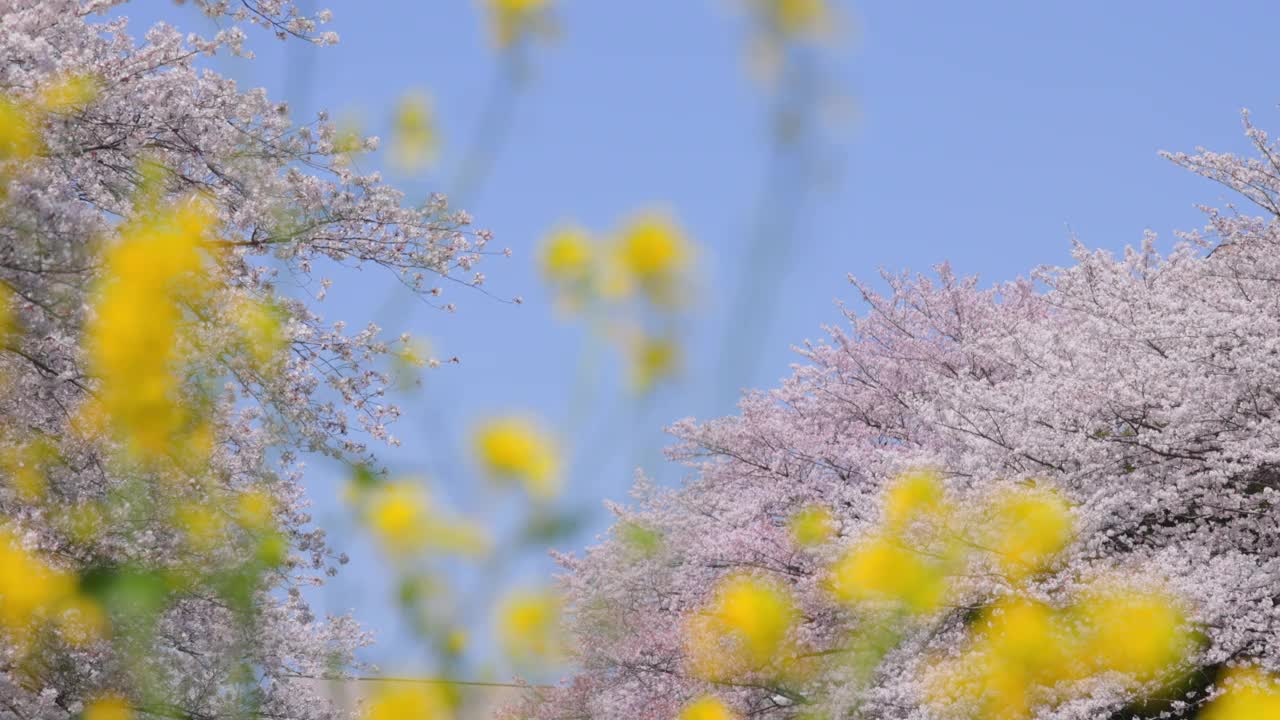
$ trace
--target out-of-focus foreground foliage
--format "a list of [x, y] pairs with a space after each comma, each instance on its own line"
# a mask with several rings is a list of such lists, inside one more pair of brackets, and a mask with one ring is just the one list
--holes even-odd
[[[508, 556], [572, 523], [552, 506], [566, 484], [566, 437], [518, 410], [480, 422], [470, 436], [474, 467], [521, 502], [520, 538], [449, 508], [424, 480], [387, 471], [364, 442], [396, 444], [394, 392], [437, 361], [418, 339], [321, 317], [332, 267], [376, 268], [427, 303], [441, 302], [446, 280], [477, 288], [489, 237], [438, 195], [412, 204], [355, 161], [378, 143], [326, 118], [295, 125], [286, 107], [196, 65], [214, 52], [245, 54], [246, 24], [299, 43], [333, 44], [327, 17], [284, 0], [194, 1], [223, 28], [207, 39], [161, 26], [136, 41], [120, 21], [97, 18], [119, 1], [0, 3], [0, 630], [0, 712], [23, 718], [325, 718], [345, 715], [330, 681], [361, 680], [371, 697], [356, 710], [367, 718], [450, 718], [461, 712], [474, 607], [487, 607]], [[624, 510], [607, 542], [567, 564], [562, 592], [547, 585], [504, 592], [493, 605], [492, 631], [508, 666], [533, 673], [570, 662], [573, 678], [557, 688], [531, 687], [518, 717], [730, 718], [735, 717], [1191, 717], [1244, 720], [1280, 713], [1277, 664], [1274, 374], [1276, 243], [1274, 222], [1210, 212], [1211, 232], [1159, 258], [1148, 244], [1120, 260], [1079, 250], [1076, 266], [987, 293], [942, 271], [942, 283], [891, 278], [891, 298], [857, 286], [869, 307], [777, 392], [748, 396], [738, 418], [674, 428], [699, 476], [678, 491], [639, 487], [640, 508]], [[620, 353], [635, 398], [654, 392], [681, 370], [682, 317], [697, 300], [697, 246], [670, 212], [644, 208], [604, 233], [564, 223], [532, 257], [565, 317]], [[767, 270], [790, 230], [787, 213], [813, 178], [822, 90], [813, 52], [838, 23], [823, 0], [748, 0], [750, 67], [771, 99], [773, 142], [785, 158], [748, 249], [748, 272]], [[303, 458], [323, 455], [348, 469], [343, 500], [395, 572], [397, 599], [439, 678], [370, 677], [354, 655], [371, 640], [351, 617], [316, 617], [302, 594], [347, 561], [308, 516]], [[481, 5], [515, 93], [529, 52], [558, 33], [551, 0], [488, 0]], [[1280, 215], [1273, 143], [1250, 127], [1264, 161], [1205, 154], [1173, 158]], [[428, 96], [410, 92], [394, 111], [392, 158], [405, 173], [435, 162], [441, 145]], [[465, 197], [483, 184], [501, 138], [481, 132], [452, 189]], [[465, 570], [481, 576], [473, 597], [452, 584]], [[725, 355], [742, 354], [742, 335], [729, 335]]]

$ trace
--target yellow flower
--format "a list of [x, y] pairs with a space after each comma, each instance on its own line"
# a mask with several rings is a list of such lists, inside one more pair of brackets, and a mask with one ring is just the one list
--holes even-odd
[[57, 80], [46, 85], [40, 89], [37, 101], [37, 105], [46, 112], [62, 112], [80, 108], [92, 102], [98, 92], [97, 83], [93, 77], [82, 75], [72, 75]]
[[782, 655], [795, 614], [793, 603], [788, 594], [772, 583], [744, 574], [730, 576], [721, 581], [705, 611], [692, 619], [689, 631], [688, 653], [696, 672], [702, 677], [717, 679], [764, 667]]
[[89, 703], [85, 708], [83, 714], [83, 720], [132, 720], [134, 714], [128, 701], [118, 695], [110, 694], [101, 696]]
[[829, 20], [829, 10], [826, 0], [764, 0], [768, 4], [771, 20], [778, 31], [787, 36], [816, 35], [825, 31]]
[[233, 320], [248, 351], [248, 355], [256, 364], [259, 370], [269, 370], [286, 346], [281, 315], [276, 309], [268, 305], [242, 298], [237, 304], [233, 312]]
[[488, 540], [481, 531], [469, 525], [444, 518], [435, 511], [426, 492], [419, 483], [409, 480], [400, 480], [379, 485], [367, 490], [364, 496], [366, 521], [387, 550], [393, 554], [400, 555], [429, 548], [464, 554], [482, 554], [488, 548]]
[[362, 713], [363, 720], [450, 720], [454, 717], [451, 699], [442, 688], [436, 685], [421, 683], [382, 683]]
[[1034, 705], [1045, 700], [1050, 688], [1056, 683], [1070, 677], [1072, 652], [1075, 646], [1059, 612], [1039, 603], [1019, 598], [1005, 598], [983, 612], [977, 624], [976, 635], [969, 648], [957, 658], [943, 662], [929, 681], [934, 706], [949, 705], [956, 696], [966, 697], [981, 707], [980, 717], [1001, 718], [1024, 718]]
[[672, 376], [679, 366], [680, 348], [676, 341], [671, 338], [643, 335], [630, 343], [630, 384], [634, 391], [641, 394], [647, 393], [658, 383]]
[[23, 160], [34, 156], [40, 148], [40, 136], [38, 123], [29, 110], [13, 100], [0, 96], [0, 162], [7, 160]]
[[371, 527], [385, 546], [397, 552], [403, 552], [421, 547], [426, 541], [425, 531], [430, 511], [426, 494], [415, 482], [399, 481], [379, 486], [371, 494], [366, 516]]
[[1093, 590], [1080, 604], [1077, 611], [1085, 628], [1085, 658], [1100, 671], [1112, 671], [1130, 675], [1142, 682], [1167, 675], [1189, 649], [1191, 640], [1184, 615], [1173, 599], [1158, 593], [1133, 589], [1118, 583], [1106, 583]]
[[51, 567], [19, 545], [17, 540], [8, 530], [0, 529], [0, 630], [7, 631], [11, 639], [22, 645], [37, 621], [48, 618], [65, 601], [74, 595], [76, 581], [71, 575]]
[[530, 31], [537, 29], [543, 15], [550, 5], [550, 0], [485, 0], [489, 11], [491, 28], [495, 41], [500, 48], [509, 47]]
[[434, 115], [429, 98], [422, 92], [412, 92], [404, 95], [397, 106], [394, 117], [394, 137], [393, 158], [402, 169], [408, 172], [419, 170], [433, 163], [437, 156], [439, 144], [439, 136]]
[[492, 419], [481, 424], [474, 434], [473, 445], [479, 461], [488, 474], [496, 479], [520, 481], [531, 496], [540, 499], [550, 499], [559, 493], [560, 483], [557, 454], [551, 439], [544, 434], [534, 422], [520, 417], [508, 416]]
[[676, 280], [689, 263], [692, 255], [691, 246], [682, 229], [667, 215], [655, 212], [647, 212], [632, 218], [624, 227], [616, 243], [614, 254], [620, 269], [645, 291], [652, 301], [659, 304], [670, 304], [675, 301]]
[[225, 538], [226, 520], [218, 511], [207, 504], [191, 503], [179, 507], [175, 514], [175, 524], [184, 531], [191, 547], [198, 551], [207, 552], [215, 548]]
[[797, 545], [803, 547], [811, 547], [820, 545], [830, 539], [835, 529], [834, 520], [829, 510], [821, 505], [811, 505], [797, 512], [791, 519], [789, 525], [793, 541]]
[[938, 564], [926, 561], [922, 556], [883, 537], [877, 537], [865, 541], [847, 551], [834, 565], [831, 572], [830, 587], [837, 598], [846, 603], [861, 601], [886, 602], [900, 605], [913, 612], [922, 613], [932, 611], [942, 602], [946, 587], [943, 570]]
[[900, 475], [887, 491], [885, 502], [885, 521], [889, 531], [896, 532], [907, 527], [916, 518], [940, 510], [943, 500], [943, 487], [940, 476], [936, 471], [924, 469], [909, 471]]
[[557, 285], [582, 285], [590, 279], [591, 268], [594, 254], [590, 237], [586, 230], [576, 225], [566, 225], [552, 231], [542, 243], [540, 262], [543, 275], [548, 282]]
[[239, 521], [244, 527], [258, 531], [268, 530], [274, 523], [275, 499], [269, 494], [261, 490], [252, 490], [240, 494], [237, 500], [237, 514]]
[[[16, 314], [13, 308], [13, 293], [6, 284], [0, 281], [0, 348], [8, 342], [10, 335], [16, 331]], [[0, 148], [4, 141], [0, 137]], [[3, 117], [0, 115], [0, 123], [3, 123]], [[4, 158], [0, 154], [0, 159]]]
[[1046, 567], [1071, 540], [1073, 533], [1073, 524], [1069, 507], [1065, 500], [1053, 490], [1040, 487], [1031, 487], [1009, 491], [995, 501], [992, 545], [1005, 572], [1014, 579], [1038, 572]]
[[73, 645], [82, 646], [95, 641], [105, 636], [108, 625], [107, 614], [99, 604], [90, 598], [79, 595], [75, 595], [64, 602], [58, 620], [64, 638]]
[[127, 223], [117, 241], [106, 251], [103, 277], [98, 287], [95, 315], [89, 323], [87, 343], [93, 371], [101, 380], [100, 399], [113, 427], [122, 435], [135, 455], [148, 459], [159, 459], [172, 449], [174, 437], [187, 417], [179, 396], [179, 326], [183, 317], [181, 304], [184, 294], [199, 286], [204, 262], [200, 249], [213, 220], [209, 206], [195, 201]]
[[556, 593], [549, 591], [515, 591], [506, 597], [499, 607], [498, 628], [502, 645], [508, 657], [518, 664], [527, 665], [543, 662], [556, 662], [562, 654], [560, 631], [561, 600]]
[[734, 720], [735, 716], [721, 701], [712, 696], [705, 696], [684, 707], [677, 720]]
[[1226, 688], [1226, 692], [1214, 700], [1200, 715], [1201, 720], [1270, 720], [1280, 717], [1280, 682], [1272, 675], [1253, 667], [1247, 668], [1233, 668], [1227, 671], [1219, 684]]

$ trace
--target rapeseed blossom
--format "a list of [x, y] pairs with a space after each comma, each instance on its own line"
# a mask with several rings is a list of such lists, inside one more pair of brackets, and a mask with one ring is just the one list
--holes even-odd
[[620, 290], [627, 291], [634, 287], [639, 288], [651, 301], [660, 306], [668, 306], [678, 302], [679, 280], [692, 258], [692, 247], [685, 233], [670, 216], [655, 210], [636, 215], [625, 224], [615, 241], [613, 253], [617, 267], [622, 274], [618, 281], [622, 284]]
[[723, 702], [712, 696], [704, 696], [687, 705], [678, 716], [678, 720], [732, 720], [736, 717]]
[[1280, 681], [1274, 675], [1266, 673], [1255, 667], [1236, 667], [1226, 671], [1218, 684], [1226, 689], [1223, 694], [1213, 700], [1200, 716], [1201, 720], [1269, 720], [1280, 717]]
[[174, 447], [174, 438], [188, 419], [180, 398], [178, 338], [183, 317], [182, 302], [201, 284], [204, 267], [203, 244], [213, 229], [210, 207], [196, 198], [171, 207], [153, 211], [127, 224], [105, 253], [103, 278], [98, 286], [95, 314], [89, 325], [87, 342], [93, 371], [101, 380], [99, 398], [113, 425], [137, 456], [151, 460], [160, 459]]
[[484, 0], [488, 8], [490, 25], [493, 38], [499, 48], [508, 48], [527, 35], [533, 32], [546, 29], [545, 13], [550, 8], [551, 0]]
[[998, 563], [1009, 577], [1017, 579], [1043, 570], [1070, 541], [1073, 535], [1073, 523], [1068, 503], [1056, 492], [1045, 487], [1028, 487], [1005, 492], [995, 500], [992, 516], [993, 528], [988, 541], [996, 554]]
[[795, 618], [794, 604], [787, 592], [770, 582], [748, 574], [728, 576], [718, 585], [708, 606], [690, 620], [688, 651], [695, 672], [703, 678], [720, 679], [762, 668], [784, 655], [789, 633]]
[[419, 170], [435, 162], [439, 149], [439, 133], [434, 113], [428, 96], [420, 92], [411, 92], [401, 98], [394, 113], [392, 159], [403, 171], [410, 172]]
[[793, 515], [789, 522], [789, 529], [793, 542], [800, 547], [815, 547], [827, 541], [833, 534], [835, 530], [834, 519], [829, 509], [820, 505], [809, 505]]
[[533, 498], [545, 501], [556, 496], [560, 489], [559, 462], [558, 453], [552, 439], [532, 420], [517, 416], [501, 416], [485, 421], [478, 426], [473, 436], [473, 447], [479, 463], [492, 478], [503, 481], [518, 481]]
[[831, 568], [830, 588], [837, 599], [845, 603], [867, 602], [884, 603], [902, 608], [914, 613], [927, 613], [937, 608], [944, 598], [946, 588], [944, 568], [940, 563], [932, 560], [888, 537], [881, 536], [867, 539], [849, 549]]
[[519, 665], [558, 661], [563, 652], [560, 632], [561, 600], [558, 594], [545, 590], [517, 590], [509, 594], [501, 603], [498, 609], [498, 634], [503, 648], [509, 658]]
[[447, 693], [438, 686], [429, 684], [401, 682], [402, 683], [383, 683], [374, 693], [372, 698], [365, 707], [362, 716], [362, 720], [450, 720], [454, 717], [453, 704]]
[[131, 720], [135, 717], [131, 704], [121, 696], [113, 694], [108, 694], [97, 697], [86, 705], [82, 716], [83, 720]]
[[902, 474], [889, 486], [884, 502], [885, 526], [891, 532], [901, 531], [916, 519], [936, 512], [942, 509], [944, 491], [940, 476], [935, 470], [911, 470]]

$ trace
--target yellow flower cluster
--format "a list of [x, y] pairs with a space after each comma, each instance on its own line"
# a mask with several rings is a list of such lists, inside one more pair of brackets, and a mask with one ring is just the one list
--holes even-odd
[[[13, 292], [6, 284], [0, 282], [0, 347], [4, 346], [17, 328], [16, 314], [13, 307]], [[4, 120], [0, 118], [0, 124]]]
[[811, 505], [802, 509], [793, 516], [788, 524], [793, 542], [799, 547], [815, 547], [821, 545], [831, 538], [835, 531], [835, 524], [833, 516], [827, 508], [820, 505]]
[[515, 481], [521, 484], [531, 497], [540, 500], [553, 499], [561, 489], [560, 463], [555, 443], [534, 421], [527, 418], [511, 415], [492, 418], [482, 423], [476, 428], [473, 438], [473, 448], [479, 464], [491, 478], [502, 482]]
[[393, 121], [393, 136], [392, 159], [403, 172], [412, 172], [423, 169], [435, 161], [439, 150], [439, 133], [434, 113], [429, 99], [426, 94], [419, 92], [410, 92], [402, 97], [395, 110]]
[[1048, 489], [1033, 486], [1004, 493], [996, 499], [989, 541], [996, 552], [999, 566], [1007, 576], [1015, 580], [1040, 572], [1072, 539], [1073, 525], [1068, 505], [1060, 495]]
[[830, 20], [831, 10], [826, 0], [751, 0], [757, 5], [757, 9], [771, 29], [784, 37], [799, 37], [819, 35], [827, 31]]
[[97, 84], [92, 78], [84, 76], [68, 76], [49, 82], [37, 91], [35, 97], [25, 101], [14, 97], [0, 96], [0, 163], [12, 160], [20, 161], [29, 159], [41, 152], [41, 125], [49, 114], [75, 110], [92, 102], [97, 93]]
[[919, 521], [937, 517], [946, 512], [941, 477], [934, 471], [922, 470], [903, 473], [887, 490], [884, 502], [884, 515], [880, 529], [848, 549], [832, 566], [828, 586], [837, 599], [847, 604], [868, 603], [903, 609], [916, 614], [934, 611], [944, 599], [948, 566], [944, 559], [927, 556], [909, 544], [913, 536], [905, 533]]
[[554, 592], [546, 590], [518, 590], [509, 594], [498, 607], [498, 634], [504, 650], [509, 658], [519, 665], [528, 666], [557, 662], [563, 655], [563, 643], [560, 626], [562, 603], [560, 596]]
[[1225, 692], [1214, 700], [1200, 716], [1202, 720], [1269, 720], [1280, 717], [1280, 678], [1251, 667], [1231, 668], [1225, 673], [1221, 683], [1225, 688]]
[[132, 720], [134, 714], [131, 706], [127, 700], [117, 695], [104, 695], [87, 704], [83, 713], [83, 720]]
[[22, 547], [17, 537], [8, 529], [0, 528], [0, 636], [13, 647], [26, 649], [44, 623], [55, 622], [60, 626], [63, 639], [72, 644], [82, 645], [103, 637], [107, 624], [106, 615], [93, 600], [78, 593], [74, 576], [50, 565]]
[[189, 419], [180, 402], [180, 358], [178, 343], [184, 303], [203, 282], [204, 258], [201, 249], [213, 226], [211, 208], [196, 198], [168, 208], [148, 213], [123, 227], [117, 240], [105, 251], [103, 276], [96, 293], [95, 315], [89, 325], [87, 342], [94, 372], [101, 381], [100, 395], [102, 407], [130, 449], [140, 458], [156, 460], [175, 447], [175, 438]]
[[927, 681], [933, 692], [933, 705], [940, 710], [964, 708], [961, 714], [971, 717], [1010, 719], [1031, 717], [1036, 706], [1057, 704], [1072, 697], [1071, 682], [1104, 673], [1119, 673], [1135, 684], [1170, 678], [1192, 643], [1182, 612], [1171, 597], [1107, 581], [1088, 591], [1080, 602], [1063, 610], [1015, 596], [1003, 599], [982, 612], [969, 647], [958, 656], [935, 664]]
[[363, 720], [451, 720], [454, 716], [453, 701], [447, 692], [439, 686], [434, 684], [401, 682], [383, 684], [374, 694], [362, 713]]
[[789, 634], [795, 618], [795, 610], [790, 595], [773, 583], [750, 575], [739, 574], [726, 577], [718, 585], [708, 606], [701, 612], [691, 618], [688, 629], [686, 651], [693, 670], [697, 676], [711, 680], [722, 680], [761, 670], [786, 656]]
[[[931, 469], [905, 472], [885, 492], [881, 527], [853, 546], [831, 567], [830, 587], [835, 596], [845, 603], [870, 602], [899, 607], [915, 614], [934, 611], [945, 600], [948, 574], [961, 569], [977, 549], [984, 550], [975, 557], [987, 559], [1013, 583], [1045, 570], [1056, 555], [1064, 549], [1074, 535], [1070, 507], [1058, 493], [1034, 484], [1002, 492], [974, 518], [963, 518], [947, 503], [940, 475]], [[966, 543], [952, 527], [973, 525], [981, 528], [979, 541]]]
[[469, 523], [446, 517], [435, 508], [422, 484], [414, 480], [403, 479], [364, 487], [352, 487], [348, 497], [361, 507], [363, 519], [387, 552], [394, 556], [404, 557], [416, 552], [428, 550], [464, 555], [482, 555], [488, 551], [490, 542], [483, 530]]
[[[542, 275], [555, 294], [560, 307], [570, 311], [592, 308], [612, 311], [631, 310], [635, 318], [612, 319], [609, 325], [626, 328], [644, 328], [646, 313], [651, 311], [670, 320], [689, 295], [688, 271], [694, 255], [692, 244], [682, 229], [669, 215], [654, 210], [633, 215], [609, 240], [595, 240], [587, 230], [569, 223], [552, 231], [542, 243], [539, 260]], [[612, 339], [620, 346], [628, 360], [630, 383], [633, 390], [643, 394], [677, 373], [680, 366], [681, 348], [673, 333], [636, 329], [615, 333]], [[628, 303], [634, 299], [642, 301], [636, 304]]]
[[677, 720], [734, 720], [735, 716], [724, 703], [712, 696], [705, 696], [684, 707]]
[[551, 4], [550, 0], [484, 0], [488, 10], [490, 25], [493, 38], [499, 48], [506, 48], [510, 47], [528, 35], [538, 32], [546, 32], [549, 28], [548, 21], [546, 16]]

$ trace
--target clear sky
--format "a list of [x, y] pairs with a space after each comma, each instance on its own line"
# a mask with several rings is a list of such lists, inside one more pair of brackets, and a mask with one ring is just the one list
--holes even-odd
[[[1059, 3], [874, 1], [840, 4], [851, 27], [842, 44], [824, 50], [831, 83], [855, 109], [828, 158], [840, 171], [805, 206], [796, 235], [747, 314], [729, 312], [766, 166], [765, 94], [743, 69], [744, 26], [732, 0], [559, 0], [560, 40], [533, 49], [529, 82], [513, 106], [511, 131], [487, 181], [465, 206], [514, 256], [484, 262], [489, 291], [500, 297], [524, 296], [519, 306], [460, 288], [448, 290], [458, 312], [449, 315], [398, 296], [385, 314], [387, 276], [344, 274], [325, 313], [357, 322], [377, 314], [389, 330], [429, 337], [438, 354], [462, 361], [431, 372], [398, 431], [406, 447], [385, 455], [393, 469], [431, 474], [434, 486], [464, 507], [489, 500], [466, 465], [465, 439], [472, 422], [493, 412], [527, 408], [564, 427], [583, 333], [580, 326], [555, 315], [532, 260], [538, 239], [554, 224], [569, 217], [602, 232], [636, 209], [657, 205], [673, 212], [701, 248], [699, 307], [690, 324], [684, 377], [639, 409], [619, 391], [603, 390], [585, 433], [564, 440], [589, 459], [571, 479], [566, 506], [589, 512], [582, 531], [556, 544], [578, 550], [608, 525], [602, 498], [624, 499], [637, 463], [665, 484], [678, 483], [682, 470], [661, 461], [662, 426], [680, 417], [728, 414], [718, 347], [729, 324], [746, 327], [754, 359], [748, 385], [768, 388], [788, 373], [793, 344], [822, 337], [821, 325], [841, 320], [834, 301], [853, 299], [845, 276], [874, 277], [880, 268], [927, 271], [942, 260], [989, 283], [1012, 279], [1040, 264], [1066, 264], [1072, 233], [1087, 245], [1119, 250], [1152, 228], [1163, 236], [1203, 224], [1194, 204], [1223, 202], [1223, 191], [1157, 157], [1157, 150], [1245, 149], [1238, 111], [1247, 106], [1263, 128], [1280, 125], [1275, 2], [1080, 1]], [[385, 136], [392, 107], [406, 90], [421, 88], [433, 96], [445, 141], [440, 173], [394, 180], [414, 197], [443, 188], [473, 131], [495, 74], [495, 57], [477, 4], [466, 0], [331, 2], [337, 47], [317, 49], [253, 34], [259, 61], [214, 63], [246, 86], [265, 86], [303, 117], [321, 107], [361, 118], [368, 132]], [[322, 601], [333, 609], [351, 607], [388, 642], [370, 656], [400, 663], [412, 657], [385, 600], [389, 585], [368, 547], [355, 543], [354, 563]], [[186, 28], [202, 27], [192, 9], [147, 0], [124, 8], [141, 27], [161, 15]], [[331, 469], [318, 465], [313, 490], [320, 519], [340, 518]], [[522, 565], [525, 578], [536, 578], [551, 566], [535, 554]]]

